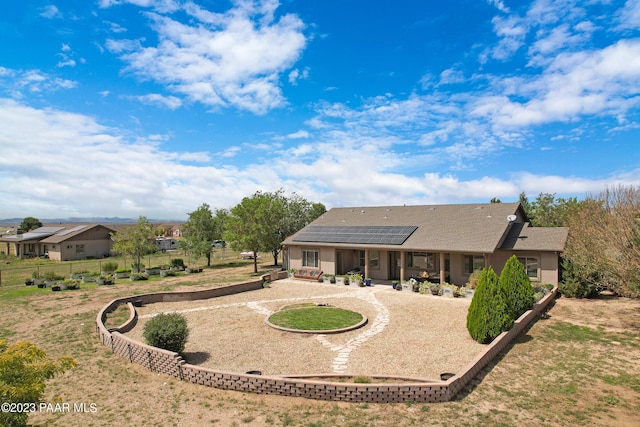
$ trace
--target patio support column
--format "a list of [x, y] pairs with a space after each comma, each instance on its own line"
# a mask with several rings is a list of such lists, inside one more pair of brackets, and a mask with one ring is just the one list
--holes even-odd
[[365, 279], [370, 276], [369, 275], [370, 252], [369, 249], [366, 249], [365, 252], [365, 258], [364, 275], [363, 279]]
[[405, 251], [400, 251], [400, 282], [401, 284], [404, 280], [405, 274]]
[[439, 272], [440, 284], [444, 284], [446, 280], [445, 275], [445, 254], [446, 253], [442, 252], [440, 254], [440, 258], [439, 262], [440, 266]]

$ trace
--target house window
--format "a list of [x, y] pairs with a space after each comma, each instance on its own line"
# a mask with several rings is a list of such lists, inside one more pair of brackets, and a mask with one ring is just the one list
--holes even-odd
[[435, 254], [426, 252], [409, 252], [407, 255], [408, 265], [406, 265], [410, 268], [415, 268], [428, 271], [436, 271], [435, 262]]
[[[369, 250], [369, 268], [379, 269], [379, 251], [375, 250]], [[359, 251], [359, 266], [363, 271], [366, 263], [365, 251]]]
[[305, 267], [311, 267], [318, 268], [319, 266], [319, 255], [318, 251], [310, 251], [304, 250], [303, 252], [302, 265]]
[[526, 271], [529, 278], [534, 280], [538, 280], [539, 276], [538, 275], [538, 271], [539, 261], [537, 257], [519, 257], [517, 258], [524, 266]]
[[75, 248], [75, 252], [79, 254], [85, 252], [85, 245], [83, 244], [77, 244]]
[[369, 267], [373, 269], [379, 269], [379, 251], [375, 250], [371, 250], [370, 252], [369, 250]]
[[480, 255], [464, 255], [464, 274], [472, 274], [474, 271], [483, 269], [485, 266], [484, 260], [484, 256]]

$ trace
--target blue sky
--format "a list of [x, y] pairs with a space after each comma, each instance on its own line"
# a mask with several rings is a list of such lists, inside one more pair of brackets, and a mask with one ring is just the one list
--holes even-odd
[[3, 5], [0, 19], [0, 218], [32, 216], [43, 218], [106, 216], [182, 219], [204, 202], [215, 208], [229, 208], [256, 191], [286, 190], [330, 207], [345, 206], [487, 202], [493, 197], [514, 202], [523, 190], [531, 199], [541, 192], [582, 198], [615, 184], [640, 185], [640, 0], [540, 0], [531, 2], [499, 0], [410, 1], [204, 0], [34, 0]]

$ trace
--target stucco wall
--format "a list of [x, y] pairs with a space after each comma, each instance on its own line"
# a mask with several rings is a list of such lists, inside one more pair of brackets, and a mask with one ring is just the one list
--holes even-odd
[[[76, 260], [85, 259], [88, 257], [99, 258], [110, 254], [112, 243], [110, 240], [78, 240], [76, 241], [66, 241], [55, 245], [49, 244], [48, 247], [49, 258], [56, 261], [69, 260]], [[84, 245], [84, 252], [80, 253], [76, 253], [76, 245]]]

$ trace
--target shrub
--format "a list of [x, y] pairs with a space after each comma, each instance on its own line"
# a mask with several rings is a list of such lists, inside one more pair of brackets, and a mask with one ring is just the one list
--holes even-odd
[[48, 281], [60, 280], [64, 280], [64, 276], [56, 274], [54, 271], [48, 271], [44, 273], [43, 278]]
[[145, 325], [143, 335], [145, 342], [149, 345], [178, 353], [182, 353], [184, 349], [188, 336], [188, 330], [186, 318], [180, 314], [176, 313], [170, 313], [166, 314], [162, 313], [153, 318]]
[[528, 310], [530, 310], [535, 302], [535, 294], [530, 280], [523, 264], [513, 255], [505, 264], [499, 279], [499, 285], [502, 289], [504, 293], [508, 298], [508, 303], [512, 312], [512, 317], [515, 321], [517, 319]]
[[185, 268], [185, 265], [183, 259], [177, 258], [173, 259], [171, 259], [169, 265], [174, 268]]
[[481, 343], [489, 343], [501, 333], [510, 329], [513, 325], [512, 311], [508, 302], [507, 297], [498, 283], [498, 277], [490, 266], [481, 272], [467, 316], [467, 328], [472, 338]]
[[472, 274], [469, 276], [467, 284], [464, 286], [470, 289], [475, 289], [477, 285], [481, 272], [481, 270], [474, 270]]
[[597, 296], [600, 290], [598, 286], [593, 282], [588, 282], [580, 276], [576, 265], [567, 259], [563, 259], [562, 266], [562, 281], [559, 283], [558, 288], [559, 292], [564, 296], [570, 298], [591, 298]]
[[[44, 350], [28, 342], [21, 342], [10, 344], [5, 339], [0, 339], [0, 403], [21, 403], [26, 407], [30, 404], [38, 405], [45, 393], [46, 380], [76, 366], [75, 360], [67, 356], [56, 359], [52, 359], [47, 356]], [[0, 426], [27, 426], [28, 411], [9, 412], [9, 410], [0, 411]]]
[[118, 264], [115, 262], [111, 261], [103, 263], [102, 266], [102, 271], [111, 272], [112, 272], [118, 269]]

